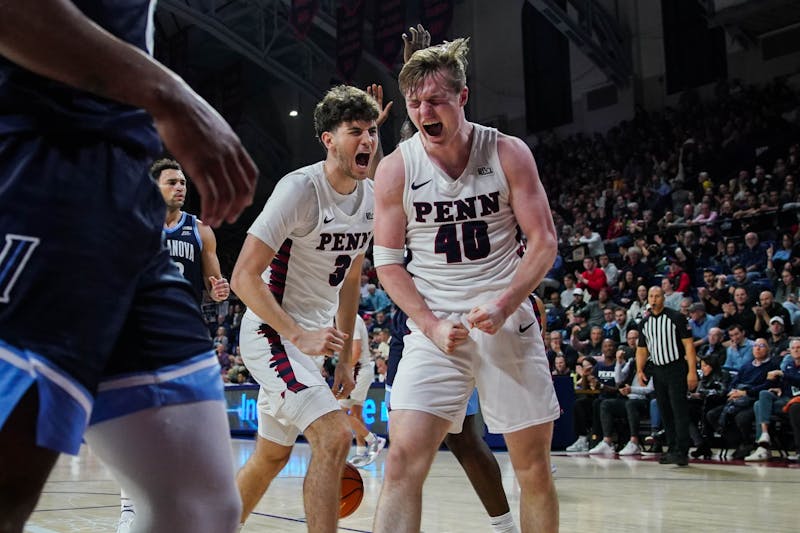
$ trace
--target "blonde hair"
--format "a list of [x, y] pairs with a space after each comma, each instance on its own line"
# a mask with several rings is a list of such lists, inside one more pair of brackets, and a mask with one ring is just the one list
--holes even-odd
[[451, 42], [446, 41], [441, 44], [416, 51], [402, 69], [399, 75], [399, 85], [402, 93], [407, 94], [415, 92], [426, 78], [441, 72], [451, 90], [456, 93], [460, 92], [466, 85], [467, 55], [469, 51], [469, 38], [459, 38]]

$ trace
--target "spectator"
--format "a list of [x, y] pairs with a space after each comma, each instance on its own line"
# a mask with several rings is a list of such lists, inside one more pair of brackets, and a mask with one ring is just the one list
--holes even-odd
[[389, 343], [390, 339], [390, 330], [386, 328], [379, 330], [377, 337], [378, 345], [376, 350], [379, 356], [385, 360], [388, 356], [390, 347]]
[[603, 330], [601, 326], [591, 326], [589, 334], [589, 339], [585, 341], [580, 339], [579, 333], [580, 331], [579, 326], [574, 326], [572, 330], [571, 341], [571, 345], [579, 354], [579, 363], [583, 357], [590, 357], [599, 358], [602, 356]]
[[781, 243], [779, 248], [775, 250], [774, 246], [769, 246], [766, 251], [767, 255], [767, 270], [781, 271], [786, 264], [793, 266], [798, 258], [797, 248], [795, 244], [793, 235], [789, 232], [784, 232], [781, 236]]
[[708, 334], [711, 328], [717, 327], [722, 316], [710, 316], [706, 314], [706, 309], [703, 303], [698, 302], [692, 304], [689, 309], [689, 313], [690, 317], [689, 324], [691, 328], [695, 347], [699, 347], [704, 344], [708, 343]]
[[644, 319], [648, 306], [647, 296], [648, 290], [645, 285], [639, 285], [637, 288], [637, 298], [631, 305], [628, 310], [628, 314], [629, 320], [633, 321], [637, 325]]
[[764, 334], [769, 327], [772, 318], [777, 317], [781, 318], [783, 324], [790, 323], [791, 319], [789, 311], [784, 307], [775, 301], [771, 291], [765, 290], [759, 294], [759, 305], [753, 307], [753, 311], [756, 318], [754, 327], [754, 331], [760, 335]]
[[701, 203], [700, 212], [692, 221], [693, 224], [700, 224], [711, 223], [715, 221], [718, 215], [717, 212], [712, 210], [709, 202], [705, 201]]
[[723, 272], [729, 274], [733, 272], [733, 267], [741, 263], [741, 258], [737, 244], [732, 238], [724, 242], [719, 242], [722, 249], [718, 257], [717, 261], [722, 268]]
[[372, 331], [386, 329], [391, 329], [391, 317], [386, 313], [382, 311], [378, 311], [373, 316], [372, 326]]
[[572, 292], [573, 296], [573, 301], [566, 307], [566, 316], [570, 323], [576, 322], [576, 316], [581, 313], [585, 312], [587, 317], [589, 313], [587, 305], [584, 301], [584, 293], [582, 289], [578, 288], [574, 288]]
[[578, 240], [578, 242], [586, 246], [590, 256], [597, 257], [605, 254], [605, 250], [601, 236], [596, 232], [592, 231], [592, 229], [588, 224], [583, 226], [581, 231], [581, 235]]
[[606, 288], [602, 288], [598, 293], [597, 298], [592, 300], [587, 304], [586, 309], [588, 312], [588, 321], [590, 326], [602, 325], [604, 321], [604, 309], [609, 308], [613, 310], [617, 306], [609, 299], [609, 290]]
[[733, 301], [722, 305], [723, 315], [719, 323], [719, 327], [726, 329], [735, 324], [739, 325], [747, 337], [754, 336], [755, 314], [752, 309], [748, 304], [748, 296], [746, 290], [741, 287], [734, 290], [733, 295]]
[[717, 362], [720, 367], [725, 363], [727, 356], [727, 348], [723, 345], [724, 331], [718, 327], [711, 327], [708, 332], [707, 337], [707, 342], [699, 346], [697, 350], [698, 358], [703, 359], [703, 358], [712, 357], [716, 358]]
[[603, 338], [611, 339], [618, 343], [620, 342], [622, 333], [616, 322], [613, 309], [609, 307], [605, 307], [603, 310], [604, 321], [602, 325], [603, 331]]
[[690, 309], [693, 303], [692, 297], [683, 297], [680, 301], [679, 307], [679, 311], [688, 321], [690, 318]]
[[629, 439], [625, 446], [619, 452], [620, 456], [640, 455], [642, 451], [639, 441], [639, 429], [641, 418], [648, 413], [651, 400], [654, 396], [653, 378], [644, 384], [639, 381], [640, 377], [635, 371], [636, 359], [632, 357], [626, 360], [622, 351], [618, 350], [615, 368], [615, 379], [619, 386], [620, 397], [603, 400], [600, 406], [600, 415], [603, 440], [589, 452], [606, 454], [613, 453], [612, 440], [615, 418], [622, 418], [627, 422]]
[[776, 316], [770, 319], [769, 326], [770, 334], [768, 339], [770, 356], [776, 360], [782, 360], [789, 352], [789, 339], [785, 331], [783, 318]]
[[716, 275], [713, 269], [707, 268], [703, 270], [703, 286], [698, 288], [698, 296], [700, 300], [705, 306], [708, 313], [712, 315], [718, 315], [722, 313], [722, 305], [730, 300], [730, 294], [726, 286], [727, 280], [726, 275]]
[[387, 365], [386, 360], [383, 356], [379, 356], [375, 358], [375, 381], [377, 382], [384, 383], [386, 379], [387, 369]]
[[761, 277], [767, 266], [767, 258], [766, 247], [759, 242], [758, 235], [754, 232], [748, 232], [744, 237], [745, 246], [742, 250], [740, 256], [741, 263], [747, 272], [748, 279], [753, 279]]
[[556, 291], [552, 291], [549, 295], [550, 302], [546, 309], [546, 320], [547, 330], [550, 331], [560, 330], [564, 329], [567, 323], [566, 310], [561, 304], [560, 294]]
[[571, 370], [567, 364], [566, 359], [563, 355], [557, 355], [554, 359], [553, 369], [551, 373], [555, 376], [571, 376]]
[[[706, 418], [718, 432], [725, 433], [726, 444], [737, 445], [737, 450], [733, 455], [733, 459], [743, 459], [749, 455], [752, 450], [753, 432], [753, 405], [758, 397], [760, 391], [768, 389], [770, 384], [767, 380], [767, 375], [773, 370], [779, 369], [777, 363], [769, 359], [768, 345], [765, 339], [759, 338], [754, 342], [751, 360], [741, 367], [731, 383], [731, 389], [728, 394], [726, 403], [709, 411]], [[736, 422], [728, 433], [728, 425], [731, 421]]]
[[226, 374], [231, 367], [232, 366], [234, 357], [228, 353], [224, 344], [220, 343], [215, 345], [215, 351], [217, 358], [218, 362], [220, 366], [221, 373]]
[[[563, 278], [563, 282], [565, 289], [561, 292], [560, 297], [561, 301], [561, 305], [566, 309], [573, 303], [575, 292], [576, 287], [575, 282], [575, 278], [573, 274], [566, 274]], [[581, 294], [583, 297], [583, 292], [581, 289]]]
[[770, 278], [774, 284], [775, 290], [774, 296], [777, 303], [784, 304], [792, 295], [797, 300], [800, 296], [800, 287], [796, 282], [792, 269], [788, 267], [784, 267], [780, 274], [780, 279], [776, 281], [774, 271]]
[[738, 324], [734, 324], [728, 327], [728, 334], [730, 342], [726, 352], [726, 357], [723, 368], [733, 373], [739, 372], [742, 367], [753, 360], [753, 348], [754, 342], [745, 336], [743, 328]]
[[720, 366], [722, 361], [717, 355], [708, 354], [700, 361], [701, 375], [696, 391], [690, 393], [689, 401], [690, 437], [697, 448], [690, 454], [695, 458], [703, 457], [709, 460], [711, 455], [710, 442], [713, 432], [713, 427], [704, 421], [709, 411], [725, 403], [731, 380], [730, 374]]
[[625, 342], [628, 331], [635, 328], [635, 327], [628, 318], [627, 311], [623, 308], [616, 308], [614, 311], [614, 317], [619, 334], [619, 338], [615, 339], [619, 344]]
[[746, 461], [761, 461], [769, 459], [771, 455], [769, 448], [772, 439], [769, 434], [768, 429], [771, 416], [780, 413], [783, 407], [793, 398], [800, 395], [800, 339], [793, 339], [790, 344], [791, 363], [782, 369], [773, 370], [767, 373], [767, 379], [770, 384], [769, 389], [759, 391], [757, 400], [754, 405], [754, 413], [756, 425], [756, 442], [758, 446], [754, 452], [745, 458]]
[[557, 330], [550, 331], [549, 342], [549, 348], [546, 353], [550, 366], [551, 370], [555, 368], [555, 359], [562, 356], [565, 360], [568, 368], [573, 373], [578, 362], [579, 354], [572, 346], [564, 344], [561, 331]]
[[667, 276], [671, 281], [675, 291], [685, 295], [690, 294], [692, 286], [690, 276], [685, 272], [681, 263], [676, 257], [671, 257], [669, 260], [669, 271]]
[[599, 256], [599, 264], [605, 275], [607, 284], [610, 288], [616, 285], [619, 278], [620, 272], [617, 266], [612, 262], [610, 260], [607, 254], [604, 253]]
[[366, 286], [368, 295], [362, 299], [360, 308], [364, 311], [375, 313], [381, 311], [388, 314], [391, 311], [392, 303], [386, 293], [381, 289], [377, 288], [374, 284], [371, 283]]
[[635, 277], [635, 282], [639, 285], [643, 285], [647, 286], [650, 282], [651, 272], [652, 270], [650, 266], [642, 261], [643, 253], [642, 249], [637, 246], [632, 246], [627, 249], [625, 264], [624, 263], [622, 268], [623, 272], [629, 270], [633, 272]]
[[683, 294], [675, 291], [672, 281], [667, 276], [661, 279], [661, 288], [663, 292], [665, 300], [665, 307], [679, 312], [680, 307], [680, 303], [683, 297]]
[[577, 283], [577, 287], [588, 290], [590, 294], [591, 298], [597, 298], [599, 291], [604, 288], [608, 288], [605, 275], [602, 269], [597, 267], [594, 258], [590, 257], [583, 258], [584, 271], [580, 273], [576, 271], [575, 274]]
[[629, 270], [624, 272], [623, 276], [619, 280], [614, 295], [614, 301], [627, 309], [636, 299], [636, 284], [634, 275], [632, 271]]
[[227, 329], [223, 326], [219, 326], [216, 331], [216, 335], [213, 339], [214, 346], [216, 346], [221, 343], [227, 351], [229, 344], [229, 339], [227, 335]]

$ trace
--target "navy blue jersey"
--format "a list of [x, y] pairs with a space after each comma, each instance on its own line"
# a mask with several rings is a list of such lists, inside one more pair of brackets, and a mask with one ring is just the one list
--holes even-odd
[[[127, 146], [154, 157], [161, 151], [161, 145], [151, 118], [145, 111], [96, 96], [35, 74], [0, 56], [0, 135], [20, 133], [57, 134], [82, 135], [87, 138], [92, 135]], [[74, 4], [89, 18], [114, 36], [152, 54], [152, 16], [155, 0], [125, 0], [110, 2], [99, 2], [95, 0], [73, 0]]]
[[202, 251], [203, 245], [197, 224], [197, 217], [182, 211], [181, 218], [173, 228], [164, 228], [165, 238], [170, 255], [177, 264], [181, 273], [191, 284], [198, 303], [202, 303], [202, 296], [205, 286], [202, 268]]

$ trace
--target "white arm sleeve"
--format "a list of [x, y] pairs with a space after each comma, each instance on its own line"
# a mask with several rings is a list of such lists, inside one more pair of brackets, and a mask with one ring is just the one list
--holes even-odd
[[304, 173], [293, 171], [278, 182], [263, 209], [251, 226], [248, 232], [262, 241], [273, 249], [277, 251], [286, 239], [293, 235], [298, 236], [304, 236], [314, 229], [318, 221], [319, 211], [317, 195], [312, 180]]

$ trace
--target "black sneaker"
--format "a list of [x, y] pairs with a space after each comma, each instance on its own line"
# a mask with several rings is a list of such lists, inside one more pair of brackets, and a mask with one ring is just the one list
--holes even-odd
[[737, 460], [744, 460], [752, 451], [751, 446], [743, 445], [738, 447], [732, 456], [732, 459]]
[[675, 460], [673, 464], [683, 467], [684, 466], [688, 466], [689, 462], [688, 457], [687, 455], [677, 455], [679, 456], [675, 456]]
[[677, 457], [673, 454], [669, 452], [667, 452], [661, 456], [659, 460], [659, 464], [666, 465], [670, 464], [674, 464], [677, 459]]

